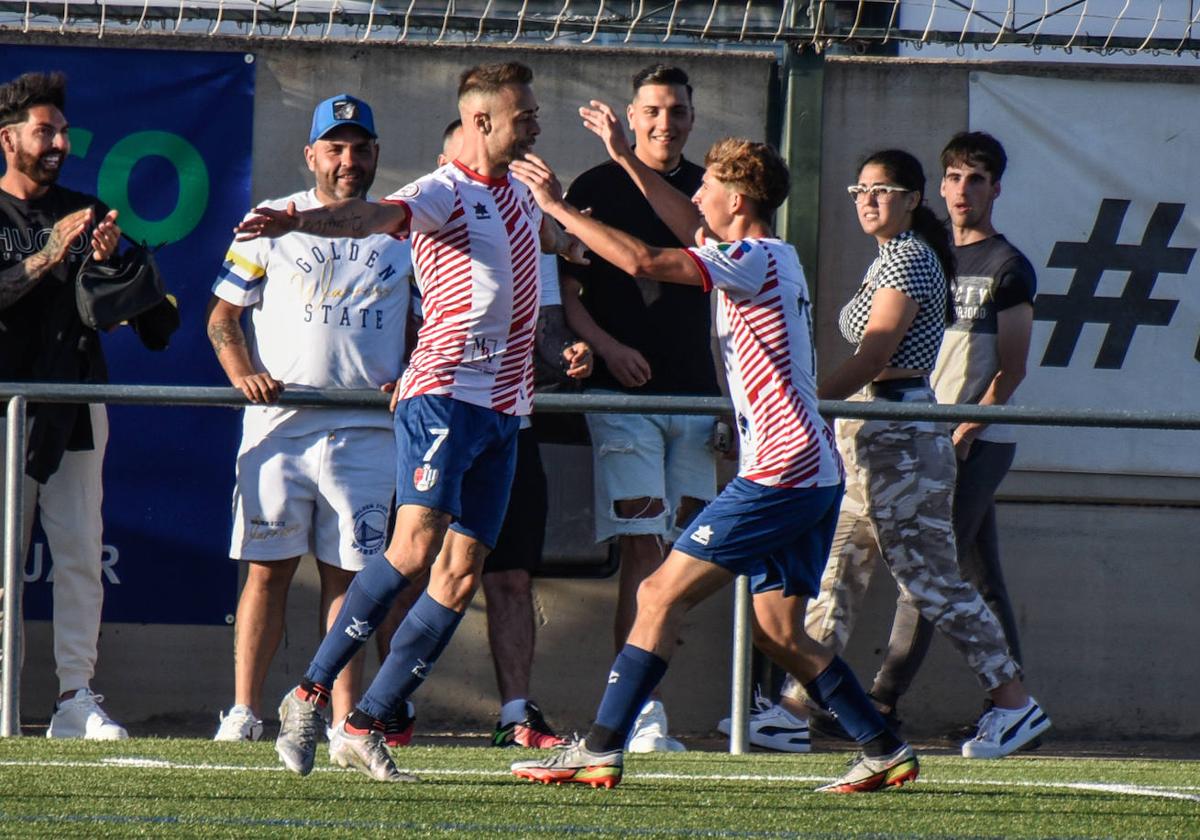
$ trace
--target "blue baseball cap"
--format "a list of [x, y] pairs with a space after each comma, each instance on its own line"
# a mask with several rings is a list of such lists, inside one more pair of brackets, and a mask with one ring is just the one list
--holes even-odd
[[373, 138], [377, 137], [374, 125], [372, 110], [366, 102], [348, 94], [338, 94], [319, 103], [314, 110], [309, 142], [313, 143], [338, 126], [353, 125], [362, 128]]

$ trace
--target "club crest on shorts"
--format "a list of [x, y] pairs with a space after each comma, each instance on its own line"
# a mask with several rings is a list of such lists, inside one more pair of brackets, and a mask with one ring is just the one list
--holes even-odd
[[436, 483], [438, 476], [438, 470], [429, 463], [425, 463], [414, 471], [413, 482], [415, 489], [420, 492], [425, 492], [431, 489]]
[[354, 515], [353, 548], [361, 554], [376, 554], [383, 548], [386, 536], [388, 517], [388, 508], [380, 504], [368, 504], [358, 509]]
[[707, 546], [712, 538], [713, 534], [713, 530], [711, 526], [705, 525], [699, 525], [691, 535], [691, 539], [701, 545]]

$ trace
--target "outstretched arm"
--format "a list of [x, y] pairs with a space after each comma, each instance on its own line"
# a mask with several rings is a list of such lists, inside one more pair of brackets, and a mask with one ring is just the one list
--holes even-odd
[[703, 220], [690, 199], [672, 186], [657, 172], [638, 159], [629, 144], [624, 130], [612, 109], [603, 102], [592, 100], [589, 105], [578, 109], [586, 128], [601, 138], [611, 158], [625, 170], [659, 216], [681, 243], [686, 245], [703, 241], [696, 232], [703, 227]]
[[411, 214], [405, 205], [397, 203], [378, 203], [352, 198], [304, 211], [297, 211], [294, 202], [289, 202], [285, 210], [275, 210], [268, 207], [256, 207], [251, 216], [234, 228], [237, 241], [246, 241], [261, 237], [274, 238], [293, 232], [302, 232], [321, 237], [336, 238], [346, 237], [361, 238], [378, 233], [397, 234], [405, 231]]
[[552, 217], [578, 238], [591, 250], [629, 275], [648, 277], [660, 281], [691, 285], [703, 285], [703, 278], [699, 268], [684, 250], [655, 248], [624, 232], [608, 226], [583, 213], [563, 200], [561, 186], [550, 167], [536, 155], [528, 154], [525, 160], [514, 161], [509, 167], [512, 175], [530, 188], [535, 199], [546, 214]]

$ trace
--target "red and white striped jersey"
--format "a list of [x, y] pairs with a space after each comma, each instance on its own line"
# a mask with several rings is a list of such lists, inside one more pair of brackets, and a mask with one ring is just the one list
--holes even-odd
[[741, 441], [739, 477], [767, 486], [780, 487], [832, 486], [842, 481], [842, 468], [830, 428], [817, 411], [811, 306], [803, 271], [793, 247], [773, 237], [712, 244], [686, 250], [702, 272], [705, 289], [717, 289], [717, 327]]
[[454, 162], [444, 166], [395, 192], [384, 201], [406, 205], [410, 212], [409, 229], [395, 235], [411, 234], [415, 277], [422, 296], [423, 321], [417, 343], [399, 386], [401, 399], [428, 394], [446, 396], [508, 414], [525, 415], [531, 411], [533, 387], [532, 353], [534, 344], [539, 296], [539, 232], [542, 216], [527, 187], [510, 178], [488, 178]]

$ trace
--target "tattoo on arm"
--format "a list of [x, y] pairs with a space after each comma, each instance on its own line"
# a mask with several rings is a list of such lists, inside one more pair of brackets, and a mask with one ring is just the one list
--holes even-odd
[[208, 326], [208, 336], [213, 347], [219, 357], [227, 347], [236, 346], [246, 347], [245, 337], [238, 321], [232, 319], [212, 321]]
[[297, 231], [319, 236], [335, 238], [340, 237], [363, 237], [372, 233], [367, 227], [364, 215], [355, 208], [336, 209], [321, 208], [307, 211], [299, 215], [300, 224]]
[[13, 276], [0, 283], [0, 309], [7, 308], [16, 302], [35, 286], [41, 278], [61, 262], [67, 251], [62, 234], [56, 229], [52, 228], [46, 244], [40, 251], [25, 259], [21, 264], [23, 272], [13, 272]]

